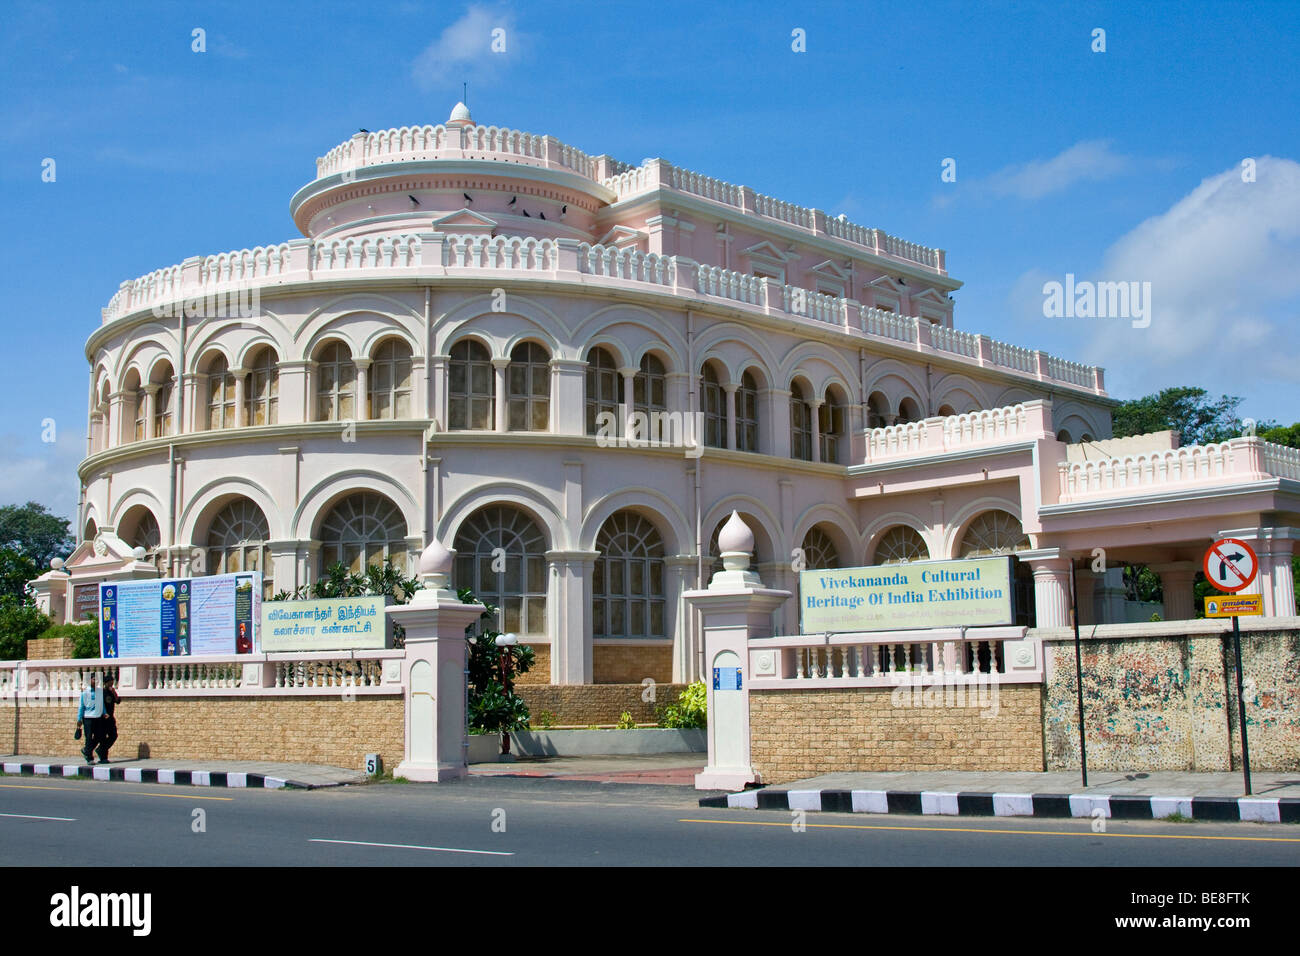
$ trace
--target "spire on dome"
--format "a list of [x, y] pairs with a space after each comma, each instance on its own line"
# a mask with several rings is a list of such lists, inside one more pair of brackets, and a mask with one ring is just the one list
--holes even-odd
[[469, 110], [463, 101], [458, 101], [453, 109], [449, 118], [446, 124], [448, 126], [472, 126], [474, 123]]

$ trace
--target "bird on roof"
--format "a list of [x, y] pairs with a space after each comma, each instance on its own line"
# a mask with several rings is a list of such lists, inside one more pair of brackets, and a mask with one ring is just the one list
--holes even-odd
[[511, 206], [515, 205], [518, 196], [512, 196], [512, 197], [507, 204]]
[[525, 217], [530, 217], [526, 210], [521, 209], [522, 215]]
[[543, 220], [547, 219], [546, 218], [544, 214], [544, 212], [539, 212], [539, 218]]
[[463, 196], [467, 203], [472, 203], [472, 197], [467, 193], [463, 193]]
[[420, 204], [418, 200], [412, 195], [408, 194], [408, 197], [414, 205], [419, 206]]

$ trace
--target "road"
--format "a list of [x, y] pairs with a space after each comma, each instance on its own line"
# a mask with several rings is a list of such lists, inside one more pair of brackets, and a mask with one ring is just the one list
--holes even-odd
[[0, 859], [5, 865], [86, 867], [106, 858], [118, 866], [689, 866], [1134, 866], [1153, 867], [1294, 866], [1300, 859], [1300, 827], [1277, 825], [1106, 821], [1106, 833], [1093, 832], [1093, 820], [880, 816], [808, 813], [801, 832], [788, 812], [700, 809], [696, 792], [685, 787], [618, 785], [549, 779], [477, 778], [445, 785], [379, 784], [310, 791], [232, 790], [8, 776], [0, 778]]

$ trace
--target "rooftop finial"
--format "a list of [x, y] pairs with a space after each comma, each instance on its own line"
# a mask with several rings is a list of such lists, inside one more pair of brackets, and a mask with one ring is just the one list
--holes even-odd
[[468, 126], [475, 125], [469, 110], [462, 100], [455, 105], [447, 122], [447, 126]]

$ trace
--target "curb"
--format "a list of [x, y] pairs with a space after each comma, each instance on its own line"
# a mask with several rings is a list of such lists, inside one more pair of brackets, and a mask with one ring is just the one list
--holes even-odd
[[1012, 817], [1017, 816], [1060, 818], [1100, 816], [1113, 819], [1156, 820], [1178, 813], [1194, 820], [1227, 822], [1300, 823], [1300, 798], [1153, 796], [1134, 795], [857, 790], [782, 790], [758, 789], [702, 798], [698, 801], [701, 807], [853, 813]]
[[286, 788], [311, 789], [336, 786], [341, 784], [312, 784], [255, 773], [225, 771], [183, 770], [113, 766], [98, 764], [21, 763], [5, 762], [0, 767], [4, 775], [67, 777], [138, 783], [173, 784], [213, 787], [282, 789]]

